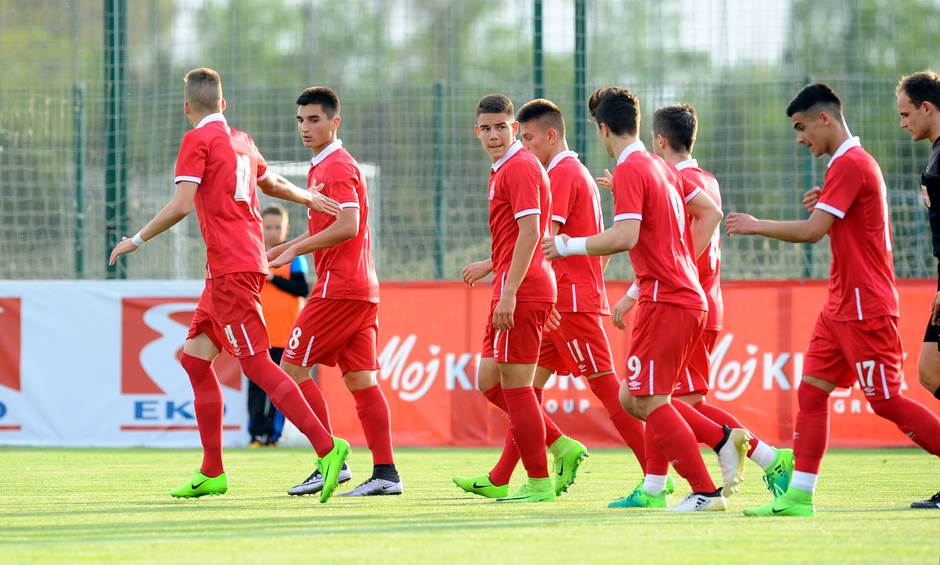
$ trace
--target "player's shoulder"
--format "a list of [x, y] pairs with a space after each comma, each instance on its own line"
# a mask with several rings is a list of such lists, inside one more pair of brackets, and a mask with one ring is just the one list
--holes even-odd
[[359, 176], [360, 170], [359, 164], [351, 154], [342, 147], [326, 158], [323, 164], [324, 171], [331, 176], [342, 177]]
[[521, 176], [526, 177], [537, 176], [548, 180], [548, 176], [543, 166], [532, 153], [522, 148], [499, 168], [504, 177], [517, 177]]
[[847, 175], [862, 176], [880, 170], [877, 162], [872, 155], [867, 152], [861, 145], [852, 148], [830, 162], [829, 168], [829, 172]]

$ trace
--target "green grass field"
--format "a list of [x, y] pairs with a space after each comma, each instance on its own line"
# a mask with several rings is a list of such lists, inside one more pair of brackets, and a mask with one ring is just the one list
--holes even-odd
[[[166, 493], [188, 477], [200, 458], [196, 450], [118, 449], [39, 449], [1, 448], [0, 457], [0, 563], [29, 563], [53, 561], [203, 563], [260, 562], [535, 562], [556, 563], [633, 561], [694, 563], [843, 562], [937, 563], [940, 556], [940, 511], [908, 509], [911, 500], [925, 498], [940, 488], [937, 460], [916, 449], [852, 451], [832, 450], [824, 462], [815, 518], [744, 518], [740, 509], [769, 499], [756, 468], [750, 464], [743, 492], [729, 500], [729, 512], [678, 516], [657, 511], [608, 511], [606, 502], [627, 492], [640, 477], [638, 465], [628, 452], [597, 449], [583, 466], [577, 484], [555, 504], [502, 505], [461, 493], [449, 482], [452, 474], [486, 471], [497, 451], [486, 449], [400, 449], [397, 454], [407, 493], [399, 498], [335, 499], [320, 505], [315, 497], [288, 497], [284, 490], [309, 474], [311, 454], [300, 449], [227, 450], [226, 464], [231, 483], [228, 495], [194, 500], [174, 500]], [[352, 455], [353, 483], [366, 478], [372, 466], [367, 449], [359, 447]], [[715, 474], [714, 457], [705, 455]], [[522, 470], [517, 470], [515, 483], [522, 481]]]

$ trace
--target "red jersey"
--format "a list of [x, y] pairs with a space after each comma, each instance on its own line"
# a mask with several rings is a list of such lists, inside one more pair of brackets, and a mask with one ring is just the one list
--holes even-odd
[[707, 301], [699, 281], [691, 247], [684, 234], [686, 212], [681, 192], [684, 186], [676, 170], [659, 157], [647, 151], [640, 140], [623, 149], [613, 174], [613, 192], [615, 207], [614, 221], [639, 220], [640, 224], [639, 239], [629, 253], [639, 288], [639, 302], [658, 302], [671, 304], [685, 308], [707, 311]]
[[[599, 192], [594, 180], [587, 169], [578, 159], [577, 153], [565, 150], [554, 157], [547, 170], [551, 188], [552, 204], [552, 221], [561, 224], [559, 233], [574, 237], [587, 237], [604, 231]], [[556, 307], [559, 312], [575, 312], [609, 314], [609, 308], [603, 276], [602, 262], [599, 256], [574, 255], [557, 260], [552, 264], [557, 280], [558, 297]]]
[[[540, 162], [516, 140], [504, 156], [492, 165], [488, 197], [490, 205], [489, 220], [492, 241], [493, 285], [493, 301], [501, 297], [518, 235], [517, 219], [530, 215], [539, 215], [540, 234], [550, 235], [551, 197], [548, 178]], [[526, 274], [516, 294], [517, 302], [556, 302], [556, 285], [554, 272], [541, 251], [541, 241], [536, 246]]]
[[198, 185], [195, 198], [195, 206], [207, 252], [207, 277], [211, 278], [234, 272], [268, 273], [256, 181], [264, 179], [267, 173], [266, 163], [249, 135], [229, 127], [221, 112], [205, 116], [192, 130], [184, 134], [178, 156], [175, 172], [175, 183], [192, 182]]
[[[310, 296], [325, 299], [358, 300], [379, 303], [379, 289], [372, 256], [370, 231], [368, 224], [368, 204], [367, 183], [358, 163], [342, 146], [341, 140], [337, 139], [312, 158], [308, 176], [308, 189], [321, 183], [325, 185], [321, 193], [340, 203], [341, 208], [359, 208], [359, 228], [356, 236], [338, 245], [313, 251], [317, 282]], [[308, 211], [308, 226], [310, 235], [318, 233], [335, 222], [335, 217], [325, 214]]]
[[833, 155], [827, 171], [822, 192], [816, 207], [837, 217], [829, 232], [832, 257], [828, 299], [823, 311], [837, 321], [861, 320], [884, 316], [899, 316], [899, 302], [893, 267], [892, 242], [885, 183], [878, 163], [861, 147], [858, 137], [853, 137], [845, 141]]
[[[706, 295], [708, 306], [708, 314], [705, 331], [716, 331], [722, 329], [723, 315], [723, 301], [720, 284], [720, 230], [716, 228], [707, 247], [703, 253], [697, 260], [697, 269], [700, 282]], [[686, 186], [684, 191], [686, 204], [699, 195], [703, 195], [709, 197], [721, 209], [721, 198], [719, 185], [717, 180], [711, 173], [700, 168], [694, 158], [676, 164], [676, 168]], [[692, 217], [687, 215], [686, 220], [686, 233], [691, 243], [691, 229]]]

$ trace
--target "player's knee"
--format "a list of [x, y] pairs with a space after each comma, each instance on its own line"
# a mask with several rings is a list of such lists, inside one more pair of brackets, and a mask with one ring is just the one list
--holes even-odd
[[688, 395], [677, 396], [673, 396], [673, 400], [678, 400], [690, 405], [690, 406], [694, 406], [699, 403], [704, 401], [704, 396], [701, 394], [686, 394]]
[[302, 367], [283, 360], [280, 362], [280, 368], [285, 372], [298, 384], [310, 378], [309, 372], [309, 368]]
[[918, 365], [918, 375], [919, 381], [924, 388], [931, 392], [934, 392], [940, 384], [940, 365], [928, 361], [922, 358]]
[[375, 385], [376, 384], [375, 373], [372, 371], [356, 371], [344, 374], [343, 379], [347, 389], [351, 392], [365, 389]]

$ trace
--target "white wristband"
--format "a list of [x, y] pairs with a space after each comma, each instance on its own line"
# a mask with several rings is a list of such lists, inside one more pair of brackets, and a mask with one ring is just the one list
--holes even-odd
[[563, 257], [568, 255], [568, 247], [566, 243], [564, 238], [560, 235], [556, 235], [554, 238], [554, 243], [559, 255], [563, 256]]
[[138, 247], [141, 247], [146, 241], [141, 236], [141, 232], [139, 232], [133, 236], [131, 240], [134, 245]]
[[586, 247], [587, 237], [577, 237], [575, 238], [570, 238], [567, 243], [566, 248], [566, 255], [587, 255], [588, 253]]
[[638, 300], [639, 296], [639, 288], [635, 280], [626, 293], [626, 296], [634, 300], [634, 301]]

